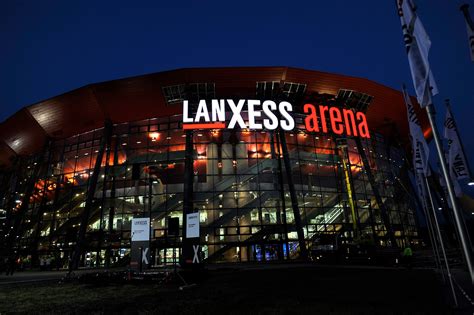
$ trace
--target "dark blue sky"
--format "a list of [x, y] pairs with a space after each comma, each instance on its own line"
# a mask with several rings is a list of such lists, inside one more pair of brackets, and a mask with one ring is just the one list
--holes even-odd
[[[0, 1], [0, 121], [4, 120], [22, 107], [90, 83], [183, 67], [275, 65], [299, 67], [364, 77], [398, 89], [404, 81], [413, 90], [398, 17], [393, 0], [342, 1], [166, 1], [16, 1]], [[474, 114], [474, 64], [470, 62], [464, 21], [459, 8], [461, 1], [431, 0], [417, 0], [419, 14], [433, 42], [430, 61], [441, 94], [435, 98], [440, 115], [444, 117], [443, 99], [450, 98], [471, 164], [474, 164], [474, 139], [472, 129]]]

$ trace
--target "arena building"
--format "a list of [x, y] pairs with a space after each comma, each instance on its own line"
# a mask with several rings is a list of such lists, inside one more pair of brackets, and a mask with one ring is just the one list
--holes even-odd
[[[131, 241], [131, 223], [133, 218], [151, 218], [150, 249], [152, 266], [170, 263], [182, 255], [185, 214], [198, 212], [200, 225], [199, 243], [201, 259], [206, 263], [288, 260], [307, 255], [308, 250], [317, 246], [335, 246], [356, 241], [372, 243], [379, 247], [403, 246], [406, 242], [419, 240], [413, 192], [408, 175], [411, 160], [406, 109], [402, 94], [398, 91], [366, 79], [286, 67], [234, 67], [181, 69], [88, 85], [24, 108], [0, 124], [0, 204], [1, 240], [3, 251], [12, 249], [25, 260], [37, 266], [42, 256], [51, 256], [62, 266], [76, 256], [77, 266], [109, 266], [125, 263], [130, 255]], [[227, 107], [218, 124], [186, 126], [183, 120], [196, 122], [202, 101], [212, 104], [213, 100], [229, 100], [237, 104], [239, 100], [273, 101], [277, 105], [284, 101], [292, 105], [291, 111], [287, 111], [294, 123], [293, 128], [284, 128], [263, 121], [265, 115], [248, 116], [249, 107], [241, 107], [241, 122], [230, 128], [225, 127], [232, 114]], [[416, 104], [416, 110], [426, 137], [430, 135], [427, 119]], [[268, 104], [265, 113], [279, 120], [285, 114]], [[365, 133], [358, 125], [363, 116], [368, 127]], [[170, 225], [178, 225], [178, 236]]]

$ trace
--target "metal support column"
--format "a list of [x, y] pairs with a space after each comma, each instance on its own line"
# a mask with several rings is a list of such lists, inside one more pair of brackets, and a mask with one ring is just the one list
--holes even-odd
[[[36, 162], [32, 175], [28, 182], [23, 198], [21, 205], [17, 213], [14, 218], [13, 225], [10, 232], [9, 231], [9, 236], [6, 241], [7, 246], [6, 246], [9, 256], [13, 254], [14, 247], [16, 240], [19, 236], [20, 230], [20, 226], [24, 216], [28, 209], [30, 197], [32, 196], [37, 178], [39, 178], [42, 165], [44, 161], [44, 156], [48, 146], [48, 142], [47, 141], [44, 147], [39, 158]], [[17, 164], [20, 165], [20, 163]]]
[[90, 213], [93, 206], [95, 192], [103, 158], [106, 145], [107, 142], [112, 133], [112, 129], [113, 125], [110, 121], [106, 121], [104, 125], [104, 129], [102, 137], [100, 144], [99, 152], [98, 152], [92, 176], [90, 177], [84, 209], [82, 214], [81, 223], [76, 242], [76, 245], [69, 266], [69, 272], [78, 269], [79, 263], [80, 258], [83, 253], [84, 246], [85, 240], [85, 236], [87, 229]]
[[111, 182], [111, 187], [110, 200], [111, 204], [109, 208], [107, 227], [107, 244], [105, 256], [105, 268], [109, 268], [110, 264], [112, 241], [113, 227], [113, 223], [115, 214], [116, 180], [116, 167], [118, 164], [118, 149], [119, 141], [117, 137], [115, 140], [113, 158], [114, 156], [113, 167]]
[[38, 261], [38, 247], [41, 236], [41, 230], [43, 226], [44, 212], [46, 211], [47, 205], [46, 207], [47, 201], [46, 192], [48, 191], [47, 182], [48, 184], [47, 176], [47, 172], [50, 166], [52, 152], [51, 147], [51, 141], [47, 139], [47, 147], [46, 151], [48, 152], [48, 156], [47, 161], [44, 177], [44, 183], [42, 188], [43, 192], [40, 203], [34, 222], [36, 223], [35, 235], [33, 241], [31, 245], [32, 255], [32, 265], [36, 265]]
[[282, 150], [283, 156], [283, 161], [285, 166], [287, 181], [289, 187], [290, 195], [293, 211], [297, 233], [300, 250], [301, 258], [306, 259], [308, 258], [308, 252], [306, 246], [303, 229], [299, 207], [296, 193], [293, 180], [293, 174], [292, 174], [290, 158], [287, 146], [285, 135], [285, 131], [280, 128], [279, 130], [280, 142]]
[[189, 262], [193, 262], [193, 250], [192, 245], [190, 240], [186, 238], [186, 226], [187, 224], [186, 215], [193, 212], [193, 194], [194, 172], [194, 168], [193, 164], [194, 160], [193, 135], [193, 130], [186, 130], [185, 133], [186, 137], [185, 146], [185, 154], [184, 177], [183, 203], [182, 220], [182, 265], [185, 266]]
[[[276, 200], [277, 204], [276, 205], [278, 232], [280, 241], [284, 241], [278, 244], [278, 258], [282, 260], [284, 259], [283, 250], [283, 246], [287, 247], [286, 248], [286, 252], [288, 253], [288, 238], [286, 226], [286, 216], [284, 210], [282, 213], [282, 208], [285, 204], [284, 199], [284, 194], [282, 190], [279, 190], [282, 186], [280, 182], [281, 178], [281, 174], [277, 164], [282, 163], [280, 162], [275, 149], [275, 134], [272, 130], [270, 133], [270, 142], [272, 163], [273, 185], [275, 191], [280, 191], [281, 200]], [[282, 239], [282, 223], [285, 227], [284, 236]]]
[[[106, 148], [105, 165], [103, 178], [102, 185], [102, 199], [100, 212], [99, 227], [99, 239], [97, 243], [96, 266], [100, 267], [100, 255], [105, 232], [104, 229], [104, 210], [106, 202], [106, 197], [107, 187], [106, 182], [108, 178], [109, 170], [109, 163], [111, 147], [111, 135], [106, 140]], [[104, 259], [105, 261], [105, 256]]]
[[283, 173], [281, 158], [280, 142], [279, 139], [278, 134], [273, 132], [273, 136], [276, 141], [276, 148], [277, 146], [276, 156], [278, 164], [278, 179], [279, 185], [278, 190], [280, 194], [281, 204], [283, 211], [283, 222], [285, 238], [286, 254], [286, 259], [290, 259], [290, 250], [288, 242], [288, 226], [287, 221], [286, 206], [284, 190]]
[[348, 160], [349, 160], [348, 156], [347, 145], [346, 143], [342, 144], [338, 144], [338, 148], [341, 153], [341, 158], [343, 165], [344, 181], [346, 185], [346, 189], [348, 197], [348, 200], [351, 211], [352, 226], [354, 234], [354, 238], [357, 238], [359, 235], [359, 223], [358, 216], [356, 216], [356, 209], [355, 205], [356, 199], [354, 198], [353, 185], [350, 175], [351, 170], [350, 169], [350, 165], [348, 165]]
[[383, 202], [377, 186], [366, 154], [363, 148], [360, 138], [354, 137], [356, 143], [357, 149], [362, 159], [363, 164], [370, 184], [375, 198], [381, 212], [382, 219], [387, 230], [390, 242], [392, 247], [397, 248], [398, 246], [395, 238], [394, 233], [389, 217], [387, 210]]

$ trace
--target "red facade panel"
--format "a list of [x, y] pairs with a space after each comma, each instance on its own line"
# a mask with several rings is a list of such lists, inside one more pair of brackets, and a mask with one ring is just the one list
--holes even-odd
[[116, 123], [145, 119], [155, 117], [160, 117], [175, 114], [182, 110], [175, 107], [166, 106], [161, 87], [163, 85], [176, 83], [168, 83], [163, 74], [156, 75], [148, 75], [140, 77], [97, 84], [92, 86], [98, 102], [103, 110], [106, 116]]
[[63, 138], [71, 136], [78, 133], [102, 127], [105, 119], [102, 109], [100, 108], [90, 87], [87, 86], [28, 107], [28, 109], [31, 114], [50, 137], [55, 138]]
[[29, 155], [41, 150], [46, 140], [46, 133], [25, 107], [0, 125], [0, 139], [14, 151], [17, 155]]

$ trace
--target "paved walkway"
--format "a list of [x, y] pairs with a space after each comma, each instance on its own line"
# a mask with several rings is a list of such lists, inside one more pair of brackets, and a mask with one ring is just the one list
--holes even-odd
[[[24, 283], [49, 281], [58, 280], [62, 279], [68, 272], [67, 270], [51, 271], [46, 271], [33, 270], [29, 271], [20, 271], [16, 272], [12, 275], [6, 276], [4, 272], [0, 276], [0, 286], [3, 285], [19, 284]], [[98, 270], [88, 269], [75, 271], [75, 274], [81, 274], [93, 272]]]

